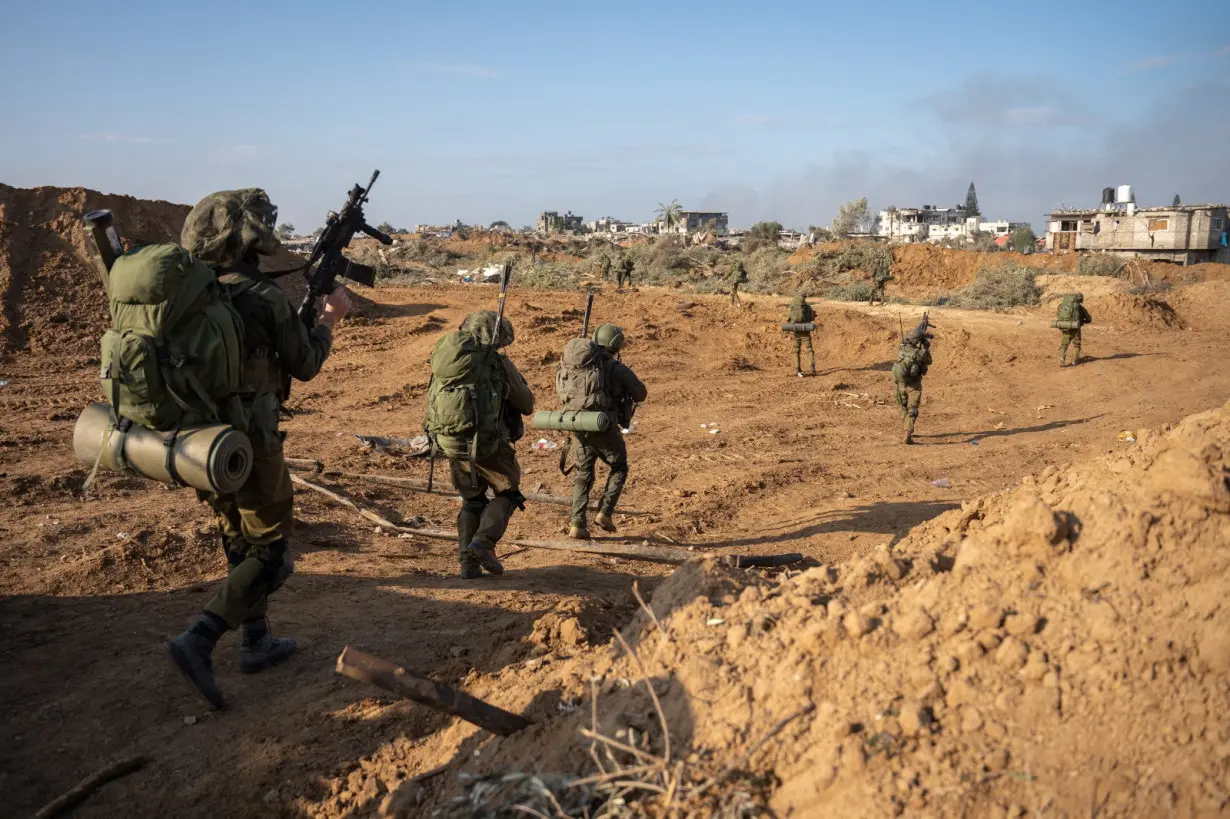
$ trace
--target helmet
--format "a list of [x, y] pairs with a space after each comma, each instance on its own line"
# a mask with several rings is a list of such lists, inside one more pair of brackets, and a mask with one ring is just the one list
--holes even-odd
[[280, 245], [275, 230], [278, 211], [261, 188], [251, 188], [217, 192], [204, 197], [188, 214], [182, 231], [180, 244], [194, 256], [214, 265], [227, 265], [249, 259], [252, 254], [272, 255]]
[[[476, 337], [483, 344], [491, 344], [492, 332], [498, 314], [491, 310], [482, 310], [469, 314], [460, 325], [460, 330]], [[497, 347], [505, 347], [511, 345], [514, 340], [514, 331], [511, 322], [506, 318], [501, 317], [499, 337], [496, 344]]]
[[621, 349], [624, 343], [624, 333], [622, 329], [616, 325], [607, 323], [600, 326], [595, 330], [593, 337], [593, 341], [611, 353], [616, 353]]
[[1075, 294], [1075, 298], [1077, 302], [1083, 302], [1083, 293], [1077, 293]]

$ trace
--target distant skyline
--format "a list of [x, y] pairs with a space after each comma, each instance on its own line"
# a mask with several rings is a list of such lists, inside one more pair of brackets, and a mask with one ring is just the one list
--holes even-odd
[[533, 223], [542, 209], [647, 222], [658, 203], [677, 199], [686, 210], [728, 210], [733, 227], [773, 218], [792, 228], [829, 224], [842, 201], [867, 196], [873, 208], [960, 204], [972, 179], [985, 216], [1035, 224], [1053, 207], [1094, 205], [1103, 187], [1132, 183], [1142, 206], [1230, 200], [1230, 44], [1224, 0], [1193, 0], [1174, 15], [1151, 3], [1074, 4], [1061, 15], [961, 1], [923, 8], [914, 3], [717, 3], [684, 8], [635, 0], [615, 6], [471, 2], [462, 7], [373, 1], [341, 6], [316, 1], [255, 3], [222, 0], [206, 6], [138, 0], [109, 8], [64, 0], [10, 5], [0, 32], [1, 108], [0, 181], [17, 186], [77, 186], [190, 204], [216, 189], [263, 186], [298, 232], [308, 232], [341, 204], [349, 187], [382, 170], [367, 213], [374, 223]]

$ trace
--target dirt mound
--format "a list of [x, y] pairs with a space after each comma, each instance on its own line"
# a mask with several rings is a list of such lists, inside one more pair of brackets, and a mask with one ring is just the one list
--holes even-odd
[[1046, 274], [1037, 276], [1036, 283], [1042, 290], [1042, 305], [1051, 306], [1068, 294], [1080, 292], [1088, 299], [1113, 294], [1122, 293], [1130, 289], [1130, 283], [1123, 279], [1104, 276], [1084, 276], [1060, 274]]
[[[410, 781], [407, 774], [450, 759], [473, 774], [495, 776], [510, 769], [598, 778], [553, 780], [576, 806], [579, 787], [591, 808], [612, 796], [611, 780], [639, 782], [649, 816], [671, 805], [696, 815], [737, 815], [736, 807], [768, 807], [781, 816], [998, 815], [1087, 815], [1214, 814], [1230, 804], [1230, 728], [1216, 718], [1230, 705], [1223, 679], [1230, 670], [1230, 558], [1223, 546], [1230, 532], [1230, 405], [1189, 418], [1164, 434], [1141, 433], [1133, 452], [1027, 478], [1019, 488], [984, 497], [916, 528], [903, 542], [845, 564], [814, 568], [776, 584], [704, 561], [686, 565], [665, 581], [625, 632], [635, 654], [588, 650], [569, 659], [537, 658], [491, 677], [470, 676], [466, 687], [507, 707], [524, 708], [539, 724], [512, 738], [483, 743], [457, 724], [421, 742], [389, 745], [332, 784], [324, 800], [299, 805], [325, 817], [384, 808], [384, 815], [424, 815], [450, 804], [456, 785]], [[512, 781], [470, 777], [467, 803], [452, 803], [450, 816], [493, 815], [468, 807]]]
[[[23, 190], [0, 184], [0, 354], [21, 351], [52, 351], [60, 355], [95, 354], [98, 337], [107, 321], [106, 299], [90, 259], [81, 218], [88, 210], [111, 209], [123, 237], [138, 243], [177, 241], [190, 206], [102, 193], [82, 188], [43, 187]], [[262, 263], [262, 269], [274, 271], [290, 269], [303, 262], [299, 257], [284, 251]], [[304, 293], [301, 276], [291, 275], [279, 280], [292, 296]]]
[[[1182, 316], [1186, 324], [1193, 329], [1223, 331], [1230, 330], [1230, 280], [1209, 280], [1181, 287], [1166, 295], [1166, 298]], [[1224, 267], [1230, 270], [1230, 265], [1206, 265], [1206, 267]]]
[[1126, 293], [1111, 293], [1094, 299], [1085, 298], [1089, 308], [1098, 323], [1122, 329], [1185, 329], [1184, 322], [1168, 301], [1156, 295], [1137, 295]]

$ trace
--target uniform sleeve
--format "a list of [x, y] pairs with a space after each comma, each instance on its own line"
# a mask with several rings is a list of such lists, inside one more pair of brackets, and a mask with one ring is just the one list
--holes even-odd
[[1082, 323], [1091, 324], [1093, 321], [1091, 314], [1082, 306], [1080, 309], [1080, 316]]
[[330, 328], [319, 323], [309, 331], [298, 318], [285, 295], [277, 290], [268, 294], [272, 300], [279, 300], [275, 306], [276, 326], [273, 343], [281, 368], [293, 378], [300, 381], [309, 381], [318, 374], [331, 351], [332, 335]]
[[507, 393], [505, 397], [509, 404], [513, 407], [522, 415], [531, 415], [534, 411], [534, 397], [526, 381], [508, 357], [501, 356], [505, 372]]
[[611, 374], [613, 379], [618, 385], [621, 392], [631, 398], [635, 403], [643, 403], [647, 398], [647, 390], [645, 386], [630, 368], [618, 361], [611, 361]]

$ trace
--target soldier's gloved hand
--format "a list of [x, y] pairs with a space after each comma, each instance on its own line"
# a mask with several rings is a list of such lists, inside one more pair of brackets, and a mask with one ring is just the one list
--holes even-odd
[[332, 329], [350, 310], [352, 305], [348, 291], [344, 286], [340, 286], [325, 298], [323, 313], [319, 322]]

